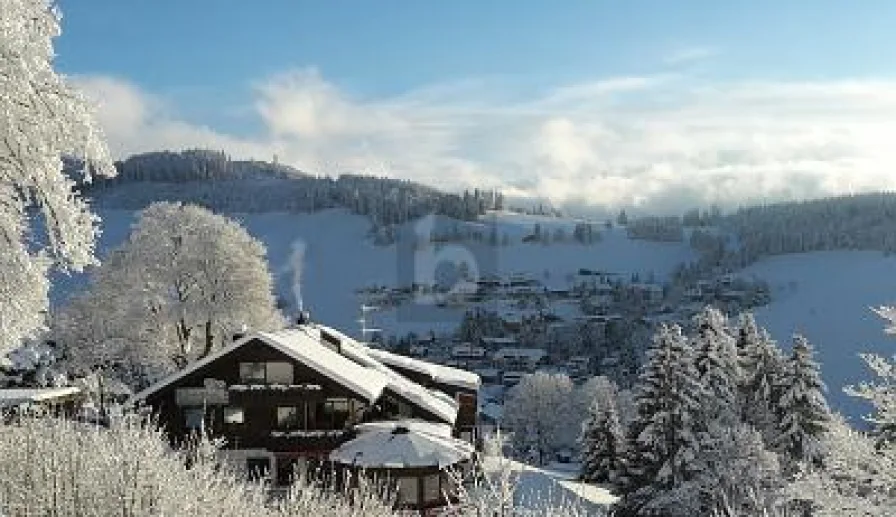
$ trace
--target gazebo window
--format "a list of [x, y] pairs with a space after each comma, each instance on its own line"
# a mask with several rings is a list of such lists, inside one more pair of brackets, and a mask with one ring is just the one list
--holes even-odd
[[205, 415], [204, 409], [200, 407], [196, 408], [185, 408], [184, 411], [185, 427], [189, 430], [197, 430], [201, 429]]
[[400, 503], [411, 505], [417, 505], [420, 503], [418, 495], [418, 489], [419, 485], [417, 477], [399, 477], [398, 480], [397, 487], [398, 499]]
[[423, 495], [424, 503], [428, 503], [435, 502], [441, 499], [440, 476], [437, 472], [436, 474], [430, 474], [423, 477]]

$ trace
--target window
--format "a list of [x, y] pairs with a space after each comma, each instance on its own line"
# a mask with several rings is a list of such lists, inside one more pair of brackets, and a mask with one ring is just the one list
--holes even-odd
[[315, 427], [319, 429], [340, 429], [344, 428], [349, 420], [350, 414], [350, 401], [346, 398], [329, 398], [324, 401], [318, 402], [315, 408]]
[[400, 477], [397, 481], [397, 494], [399, 503], [411, 505], [415, 505], [419, 504], [418, 493], [418, 477]]
[[223, 420], [225, 424], [241, 424], [245, 423], [244, 410], [240, 407], [225, 407], [223, 410]]
[[297, 429], [301, 428], [303, 423], [301, 417], [303, 412], [303, 408], [292, 406], [277, 406], [276, 421], [278, 429]]
[[203, 408], [184, 408], [185, 427], [189, 430], [198, 430], [202, 428], [205, 415], [205, 412]]
[[266, 376], [267, 383], [272, 384], [294, 384], [293, 364], [286, 362], [268, 362], [266, 368], [267, 369]]
[[267, 476], [271, 469], [271, 465], [270, 458], [264, 457], [258, 458], [247, 458], [247, 471], [250, 480], [257, 481], [267, 478]]
[[428, 503], [435, 502], [441, 499], [440, 474], [437, 473], [424, 476], [423, 479], [423, 499], [424, 503]]
[[261, 362], [242, 362], [239, 367], [240, 371], [240, 381], [246, 383], [262, 384], [266, 382], [265, 368], [265, 363]]

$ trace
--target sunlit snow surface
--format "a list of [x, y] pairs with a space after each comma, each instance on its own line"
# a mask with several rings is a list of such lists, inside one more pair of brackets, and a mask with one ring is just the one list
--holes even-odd
[[831, 405], [856, 421], [870, 409], [842, 392], [843, 385], [870, 379], [872, 375], [858, 356], [861, 351], [875, 352], [887, 356], [896, 355], [896, 337], [883, 334], [884, 322], [868, 308], [896, 302], [896, 257], [886, 257], [882, 253], [838, 251], [787, 255], [765, 259], [748, 268], [746, 272], [767, 280], [773, 288], [773, 303], [755, 312], [758, 320], [788, 351], [792, 332], [802, 332], [815, 347], [822, 365], [823, 376], [828, 386], [828, 397]]

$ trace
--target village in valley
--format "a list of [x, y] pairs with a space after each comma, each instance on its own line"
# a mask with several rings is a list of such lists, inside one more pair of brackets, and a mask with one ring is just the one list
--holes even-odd
[[[406, 287], [374, 286], [358, 289], [357, 294], [361, 311], [361, 335], [371, 334], [374, 344], [413, 357], [474, 372], [482, 379], [480, 417], [486, 426], [499, 426], [504, 392], [518, 383], [523, 375], [540, 371], [567, 375], [579, 385], [596, 376], [604, 376], [623, 386], [632, 385], [651, 339], [661, 324], [677, 324], [687, 328], [707, 305], [718, 307], [727, 314], [736, 315], [765, 305], [771, 301], [770, 289], [765, 281], [715, 269], [691, 282], [663, 282], [584, 267], [564, 274], [556, 271], [541, 275], [531, 272], [517, 272], [504, 276], [493, 274], [474, 279], [462, 277], [452, 286], [412, 284]], [[454, 332], [434, 331], [397, 335], [385, 328], [369, 332], [366, 326], [376, 327], [378, 313], [401, 310], [402, 306], [418, 304], [426, 303], [463, 310], [463, 316]]]

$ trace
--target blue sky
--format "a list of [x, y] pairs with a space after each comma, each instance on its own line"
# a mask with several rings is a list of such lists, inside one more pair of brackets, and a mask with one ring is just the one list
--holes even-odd
[[519, 196], [544, 196], [558, 204], [674, 208], [692, 203], [738, 204], [745, 201], [803, 197], [893, 187], [888, 167], [896, 161], [881, 137], [896, 129], [887, 122], [895, 103], [896, 3], [887, 1], [839, 2], [709, 1], [476, 1], [428, 2], [172, 0], [61, 0], [64, 33], [57, 41], [58, 66], [101, 103], [101, 118], [116, 154], [158, 147], [219, 146], [235, 155], [274, 155], [309, 171], [331, 173], [358, 170], [414, 179], [451, 189], [472, 185], [501, 187]]

